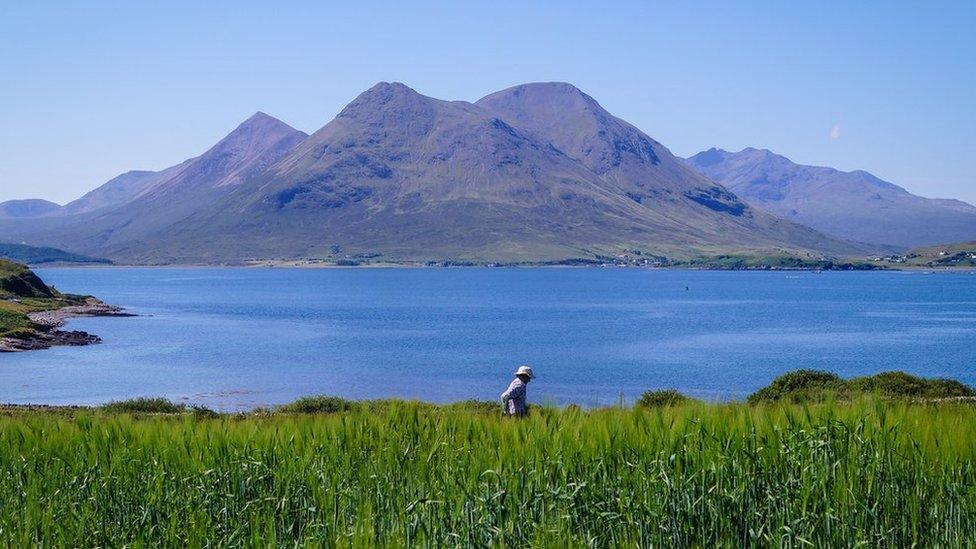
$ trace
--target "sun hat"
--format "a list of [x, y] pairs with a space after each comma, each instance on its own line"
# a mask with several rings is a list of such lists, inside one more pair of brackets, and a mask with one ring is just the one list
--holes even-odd
[[517, 370], [514, 375], [516, 376], [521, 375], [526, 375], [530, 378], [535, 378], [531, 367], [527, 365], [522, 365], [524, 366], [519, 366]]

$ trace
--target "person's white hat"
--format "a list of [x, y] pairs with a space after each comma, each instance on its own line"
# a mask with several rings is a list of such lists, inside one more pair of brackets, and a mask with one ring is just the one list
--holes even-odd
[[518, 368], [514, 375], [516, 376], [521, 375], [526, 375], [530, 378], [535, 378], [531, 367], [527, 365], [523, 365]]

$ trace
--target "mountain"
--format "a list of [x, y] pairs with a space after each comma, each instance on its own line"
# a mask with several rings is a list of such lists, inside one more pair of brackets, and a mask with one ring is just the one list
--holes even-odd
[[755, 206], [842, 239], [896, 247], [901, 249], [976, 239], [976, 207], [957, 200], [930, 199], [917, 196], [896, 185], [882, 180], [864, 171], [843, 172], [832, 168], [800, 165], [767, 150], [748, 148], [736, 153], [713, 148], [694, 155], [687, 163]]
[[[854, 248], [753, 209], [676, 160], [665, 148], [642, 150], [651, 140], [629, 125], [625, 129], [632, 142], [616, 144], [620, 167], [597, 174], [593, 166], [565, 152], [523, 120], [508, 119], [496, 109], [460, 101], [443, 101], [422, 95], [401, 83], [381, 83], [360, 95], [333, 120], [284, 157], [253, 185], [242, 188], [217, 216], [212, 210], [187, 221], [173, 238], [175, 242], [204, 235], [212, 242], [223, 242], [221, 235], [234, 234], [249, 247], [238, 254], [247, 257], [324, 257], [337, 249], [347, 255], [381, 256], [390, 260], [529, 261], [592, 258], [631, 250], [671, 256], [695, 254], [717, 249], [822, 250], [849, 252]], [[636, 167], [649, 154], [659, 157], [650, 177]], [[539, 85], [556, 91], [568, 85]], [[594, 141], [603, 129], [592, 127]]]
[[[0, 223], [0, 238], [56, 246], [100, 256], [113, 256], [136, 262], [153, 261], [154, 250], [167, 245], [171, 233], [188, 217], [199, 210], [212, 207], [244, 180], [262, 172], [308, 136], [269, 115], [259, 112], [245, 121], [205, 153], [159, 172], [130, 172], [114, 179], [64, 208], [78, 213], [43, 219], [20, 227]], [[194, 257], [193, 261], [208, 261], [209, 254], [205, 251]], [[189, 260], [182, 257], [172, 259]]]
[[156, 180], [165, 175], [166, 171], [161, 172], [145, 171], [130, 171], [111, 180], [81, 197], [63, 206], [44, 200], [37, 199], [17, 200], [0, 203], [0, 218], [24, 218], [68, 215], [85, 213], [113, 207], [126, 203], [152, 184]]
[[30, 218], [56, 214], [61, 210], [61, 206], [53, 202], [40, 199], [26, 199], [22, 200], [11, 200], [0, 203], [0, 218]]
[[522, 128], [584, 165], [598, 177], [603, 187], [636, 203], [642, 217], [662, 224], [652, 238], [686, 246], [700, 247], [704, 243], [728, 247], [774, 248], [788, 242], [791, 247], [807, 249], [831, 247], [836, 251], [842, 248], [835, 243], [827, 243], [821, 235], [750, 207], [729, 191], [690, 169], [662, 145], [632, 125], [610, 114], [591, 97], [569, 83], [535, 83], [517, 86], [484, 97], [476, 103], [516, 127]]
[[109, 208], [129, 202], [140, 193], [166, 174], [167, 170], [160, 172], [135, 170], [127, 172], [112, 179], [101, 186], [87, 193], [80, 198], [65, 205], [61, 212], [63, 214], [80, 214]]
[[330, 122], [309, 137], [260, 112], [204, 154], [158, 175], [139, 178], [144, 187], [122, 205], [23, 224], [0, 223], [0, 238], [52, 245], [132, 263], [238, 262], [256, 259], [339, 258], [362, 256], [394, 261], [551, 261], [598, 258], [632, 252], [682, 258], [727, 251], [821, 255], [861, 254], [864, 250], [750, 207], [725, 189], [690, 169], [654, 140], [603, 110], [593, 99], [567, 84], [536, 84], [505, 90], [474, 103], [429, 98], [400, 83], [380, 83], [357, 97]]

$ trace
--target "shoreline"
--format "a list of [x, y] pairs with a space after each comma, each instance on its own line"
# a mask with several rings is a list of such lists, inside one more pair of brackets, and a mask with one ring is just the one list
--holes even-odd
[[188, 263], [160, 264], [83, 264], [77, 263], [63, 264], [37, 264], [30, 267], [44, 269], [74, 269], [78, 268], [95, 269], [249, 269], [345, 270], [402, 269], [406, 270], [429, 269], [632, 269], [650, 271], [739, 272], [889, 272], [936, 274], [934, 273], [976, 274], [976, 266], [933, 267], [910, 265], [888, 265], [867, 269], [824, 269], [774, 266], [739, 268], [725, 268], [683, 265], [671, 266], [651, 266], [608, 264], [466, 264], [429, 265], [418, 263], [365, 263], [358, 265], [344, 265], [329, 263], [293, 261], [223, 264]]
[[31, 312], [26, 314], [34, 326], [33, 334], [25, 337], [10, 337], [0, 338], [0, 352], [21, 352], [48, 349], [55, 346], [82, 346], [101, 343], [102, 339], [98, 336], [84, 331], [70, 330], [61, 330], [70, 318], [91, 317], [132, 317], [137, 315], [125, 311], [123, 307], [107, 304], [93, 297], [88, 297], [83, 304], [74, 304], [52, 310]]

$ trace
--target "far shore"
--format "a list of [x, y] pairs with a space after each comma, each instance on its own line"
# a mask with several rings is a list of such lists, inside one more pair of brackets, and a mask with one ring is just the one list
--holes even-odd
[[536, 263], [501, 264], [486, 263], [482, 264], [460, 264], [456, 263], [438, 264], [382, 262], [347, 265], [330, 262], [299, 260], [270, 260], [241, 263], [183, 263], [161, 264], [117, 263], [45, 263], [33, 265], [31, 267], [48, 269], [52, 268], [63, 269], [81, 268], [92, 269], [123, 269], [128, 268], [157, 269], [218, 268], [258, 269], [333, 269], [344, 270], [367, 269], [567, 269], [635, 269], [653, 271], [744, 271], [767, 272], [821, 272], [826, 271], [849, 272], [891, 272], [976, 274], [976, 266], [948, 266], [932, 267], [916, 265], [890, 264], [882, 264], [870, 269], [831, 269], [771, 266], [766, 267], [728, 268], [683, 265], [669, 266], [656, 266], [617, 264], [570, 264]]

